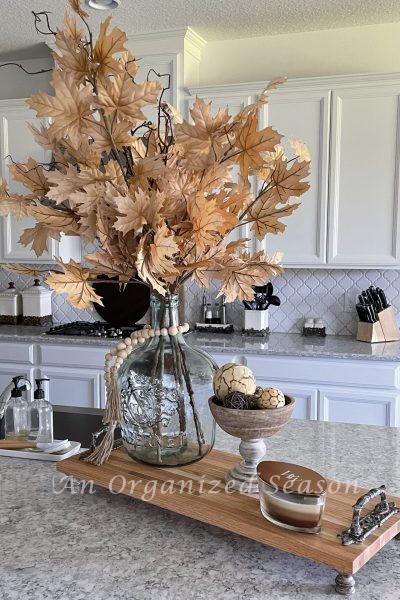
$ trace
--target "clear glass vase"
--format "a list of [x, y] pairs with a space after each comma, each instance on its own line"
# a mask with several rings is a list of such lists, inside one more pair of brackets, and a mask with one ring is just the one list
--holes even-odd
[[[188, 344], [181, 333], [174, 336], [156, 336], [147, 340], [144, 345], [135, 349], [120, 368], [119, 379], [123, 417], [121, 427], [124, 446], [131, 457], [140, 461], [160, 466], [183, 465], [199, 460], [207, 454], [213, 447], [215, 435], [215, 423], [208, 406], [208, 398], [213, 394], [212, 385], [213, 376], [217, 366], [211, 357], [205, 352]], [[152, 326], [155, 330], [179, 324], [179, 300], [177, 295], [170, 295], [164, 298], [153, 292], [151, 300], [152, 316]]]

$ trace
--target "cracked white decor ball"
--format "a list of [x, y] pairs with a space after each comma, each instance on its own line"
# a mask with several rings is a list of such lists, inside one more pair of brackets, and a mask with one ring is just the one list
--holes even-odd
[[217, 398], [221, 401], [230, 393], [235, 391], [250, 395], [254, 394], [256, 387], [256, 383], [255, 378], [251, 370], [246, 366], [233, 363], [228, 363], [219, 368], [214, 375], [214, 392]]
[[280, 408], [285, 406], [285, 397], [282, 391], [276, 388], [264, 388], [258, 396], [257, 399], [257, 406], [261, 409], [269, 409]]

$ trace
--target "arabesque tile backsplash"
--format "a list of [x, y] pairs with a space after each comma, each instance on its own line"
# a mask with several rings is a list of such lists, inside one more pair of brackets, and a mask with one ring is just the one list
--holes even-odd
[[[325, 321], [328, 334], [345, 335], [354, 335], [356, 327], [356, 315], [354, 307], [350, 310], [346, 310], [346, 304], [354, 304], [356, 293], [372, 284], [385, 290], [389, 301], [400, 312], [400, 272], [392, 270], [381, 271], [371, 270], [288, 269], [284, 274], [272, 280], [275, 290], [282, 302], [280, 307], [270, 307], [270, 326], [272, 331], [281, 332], [300, 332], [304, 317], [311, 316], [321, 317]], [[56, 324], [76, 320], [100, 320], [95, 310], [78, 310], [71, 306], [65, 296], [53, 295], [53, 316]], [[195, 283], [188, 283], [185, 290], [186, 319], [192, 323], [200, 319], [203, 290], [199, 289]], [[34, 279], [11, 274], [0, 268], [0, 289], [6, 288], [8, 281], [13, 280], [19, 290], [32, 285]], [[243, 324], [243, 308], [239, 301], [227, 306], [228, 319], [237, 329], [241, 329]], [[213, 303], [218, 289], [216, 284], [206, 294]]]

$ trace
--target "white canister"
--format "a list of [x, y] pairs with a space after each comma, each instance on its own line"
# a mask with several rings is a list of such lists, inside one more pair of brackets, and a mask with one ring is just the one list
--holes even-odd
[[41, 285], [39, 279], [35, 279], [33, 286], [22, 291], [23, 307], [23, 324], [30, 325], [35, 325], [46, 326], [52, 324], [52, 291]]
[[251, 330], [258, 331], [263, 331], [268, 330], [269, 324], [269, 314], [268, 309], [264, 310], [249, 310], [245, 309], [244, 324], [244, 329], [247, 331]]
[[5, 324], [18, 324], [22, 318], [22, 298], [20, 293], [16, 290], [14, 282], [9, 282], [9, 287], [0, 293], [0, 323]]

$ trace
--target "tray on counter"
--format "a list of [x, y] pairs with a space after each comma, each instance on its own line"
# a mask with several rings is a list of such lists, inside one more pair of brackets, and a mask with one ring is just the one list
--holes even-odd
[[0, 456], [16, 458], [21, 458], [35, 460], [58, 462], [65, 460], [75, 455], [81, 451], [81, 443], [72, 441], [70, 443], [70, 447], [58, 453], [47, 453], [35, 450], [22, 450], [0, 449]]
[[[315, 535], [290, 531], [272, 524], [261, 515], [258, 498], [232, 491], [226, 492], [224, 480], [225, 473], [241, 461], [239, 456], [217, 450], [213, 451], [200, 461], [183, 467], [167, 467], [159, 468], [136, 462], [129, 457], [124, 450], [120, 449], [113, 452], [108, 462], [102, 466], [96, 466], [72, 457], [56, 466], [59, 471], [83, 481], [92, 481], [97, 485], [152, 504], [205, 523], [216, 526], [259, 542], [268, 546], [327, 565], [339, 572], [336, 582], [336, 591], [346, 595], [354, 591], [353, 575], [362, 567], [384, 546], [400, 532], [400, 514], [393, 517], [370, 535], [364, 544], [343, 546], [338, 535], [351, 524], [352, 506], [360, 496], [369, 491], [362, 488], [352, 488], [351, 494], [346, 491], [346, 484], [337, 482], [334, 493], [328, 493], [321, 533]], [[154, 495], [146, 494], [146, 485], [149, 480], [155, 480], [157, 484]], [[388, 499], [400, 504], [400, 498], [389, 497]], [[172, 493], [163, 493], [163, 489], [173, 489]], [[112, 481], [116, 482], [115, 487], [110, 486]]]

